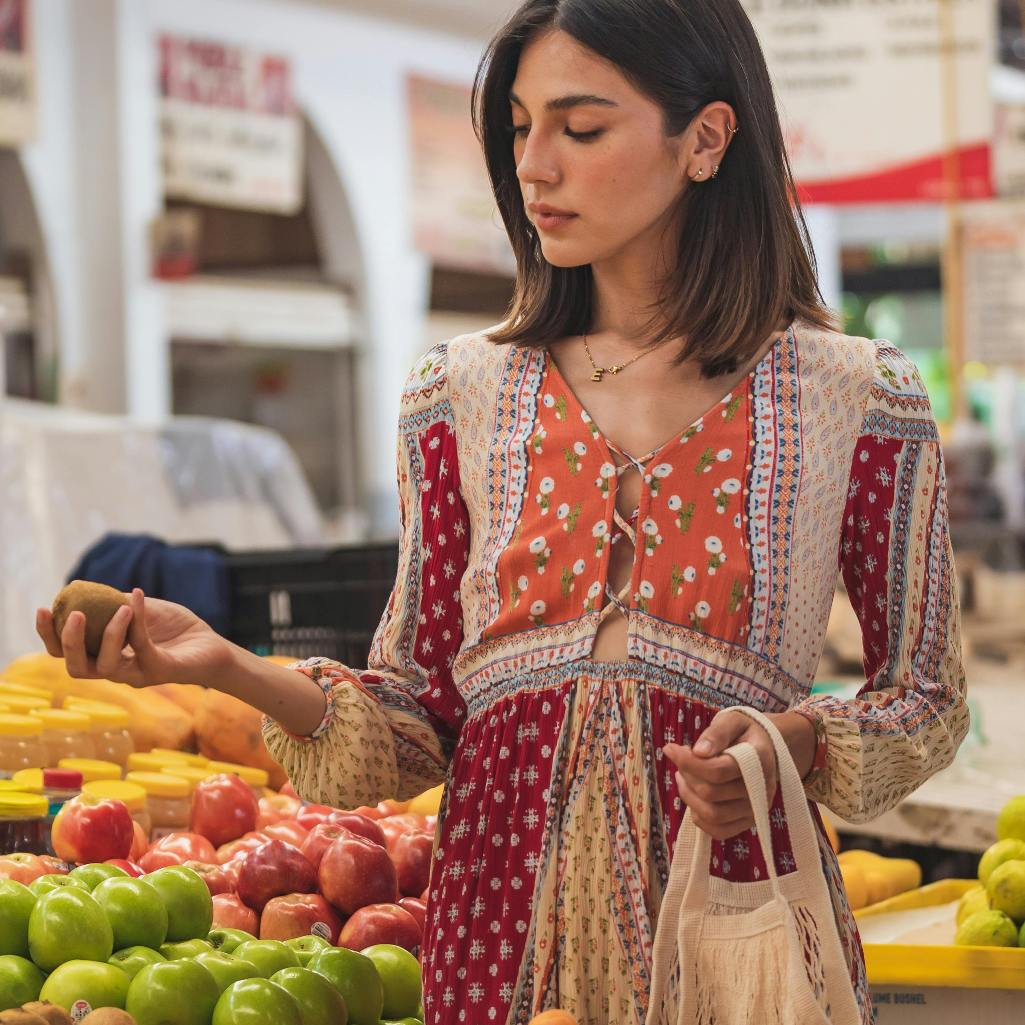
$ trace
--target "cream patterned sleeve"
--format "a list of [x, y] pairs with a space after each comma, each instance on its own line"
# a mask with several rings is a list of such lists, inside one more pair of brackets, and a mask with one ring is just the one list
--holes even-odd
[[433, 348], [414, 368], [403, 391], [399, 424], [398, 479], [401, 509], [399, 564], [395, 586], [373, 642], [367, 669], [355, 669], [327, 659], [310, 659], [293, 667], [320, 684], [329, 698], [324, 720], [310, 737], [294, 737], [271, 719], [264, 720], [264, 740], [271, 755], [283, 766], [298, 794], [305, 799], [345, 808], [373, 805], [386, 798], [407, 799], [442, 782], [465, 714], [465, 704], [453, 682], [451, 668], [463, 638], [459, 589], [469, 552], [469, 519], [460, 488], [455, 432], [446, 374], [446, 344]]
[[950, 764], [969, 727], [957, 586], [949, 535], [941, 448], [927, 395], [914, 367], [896, 348], [880, 342], [875, 379], [851, 470], [840, 552], [840, 568], [862, 628], [866, 682], [855, 700], [845, 701], [826, 696], [810, 698], [795, 709], [821, 721], [827, 742], [826, 766], [807, 783], [808, 796], [850, 822], [865, 822], [892, 808], [936, 772]]

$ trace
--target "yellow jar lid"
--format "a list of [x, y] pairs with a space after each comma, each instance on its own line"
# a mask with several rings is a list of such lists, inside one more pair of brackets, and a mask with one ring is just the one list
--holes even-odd
[[183, 763], [179, 761], [175, 761], [163, 755], [157, 755], [150, 752], [134, 752], [128, 756], [127, 764], [128, 770], [158, 773], [166, 767], [172, 768]]
[[84, 781], [103, 780], [121, 780], [121, 767], [115, 763], [103, 760], [83, 758], [66, 758], [58, 761], [58, 768], [81, 772]]
[[161, 769], [161, 773], [184, 779], [188, 781], [193, 789], [199, 783], [217, 774], [208, 767], [201, 767], [183, 764], [177, 765], [166, 765]]
[[33, 715], [42, 721], [46, 730], [70, 732], [84, 732], [89, 730], [90, 722], [88, 715], [83, 712], [64, 709], [46, 708], [35, 711]]
[[253, 787], [259, 786], [264, 788], [269, 782], [269, 774], [263, 769], [227, 762], [217, 761], [210, 761], [207, 766], [212, 773], [226, 773], [238, 775], [243, 781]]
[[0, 735], [13, 736], [40, 737], [43, 730], [43, 722], [39, 718], [23, 714], [8, 713], [0, 715]]
[[47, 704], [51, 704], [53, 700], [53, 692], [46, 688], [26, 683], [13, 682], [5, 680], [0, 680], [0, 694], [4, 693], [25, 694], [30, 696], [44, 699]]
[[147, 792], [143, 787], [133, 782], [118, 780], [92, 780], [83, 784], [82, 792], [97, 797], [114, 799], [122, 801], [130, 811], [141, 811], [145, 809], [147, 804]]
[[11, 781], [17, 784], [17, 788], [19, 791], [36, 793], [41, 794], [43, 790], [43, 770], [40, 768], [29, 768], [16, 771], [13, 775]]
[[133, 771], [126, 774], [125, 781], [135, 783], [142, 787], [148, 795], [154, 797], [185, 798], [189, 796], [191, 791], [189, 781], [183, 778], [161, 772]]
[[130, 716], [127, 710], [117, 705], [98, 701], [89, 701], [79, 698], [70, 697], [65, 700], [63, 708], [86, 714], [89, 718], [93, 728], [124, 728], [130, 725]]
[[0, 714], [5, 714], [9, 713], [13, 711], [9, 706], [0, 701]]
[[0, 792], [0, 818], [22, 818], [45, 817], [49, 808], [49, 801], [40, 795], [21, 792]]
[[43, 698], [27, 694], [5, 693], [2, 700], [10, 709], [12, 714], [25, 715], [50, 708], [50, 702]]
[[153, 748], [148, 753], [154, 756], [166, 758], [168, 762], [181, 763], [196, 767], [205, 767], [208, 763], [208, 759], [202, 755], [193, 753], [162, 748]]
[[20, 784], [13, 778], [7, 779], [0, 779], [0, 793], [13, 792], [41, 792], [41, 770], [19, 770], [23, 772], [39, 772], [40, 784], [40, 791], [35, 791], [33, 787], [27, 787]]

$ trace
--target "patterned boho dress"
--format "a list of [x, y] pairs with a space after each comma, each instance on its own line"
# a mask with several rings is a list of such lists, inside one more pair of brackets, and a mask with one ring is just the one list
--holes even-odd
[[[808, 796], [855, 822], [882, 814], [951, 760], [968, 727], [940, 448], [926, 393], [912, 365], [892, 345], [807, 328], [798, 322], [723, 401], [653, 453], [626, 455], [605, 439], [544, 350], [493, 345], [483, 332], [441, 344], [420, 361], [405, 386], [398, 432], [402, 523], [399, 575], [365, 670], [316, 659], [299, 665], [329, 693], [328, 714], [312, 738], [294, 738], [267, 720], [265, 741], [304, 798], [349, 807], [413, 795], [445, 781], [423, 954], [426, 1025], [524, 1023], [542, 1008], [563, 1007], [583, 1025], [642, 1025], [646, 1011], [653, 936], [682, 808], [663, 743], [692, 744], [720, 709], [741, 702], [771, 713], [796, 707], [819, 723], [826, 764], [806, 784]], [[863, 629], [866, 684], [855, 701], [809, 696], [840, 568]], [[820, 843], [838, 922], [866, 1023], [871, 1018], [861, 950], [834, 856]], [[739, 881], [765, 873], [756, 838], [747, 833], [713, 847], [713, 873]], [[589, 658], [599, 624], [614, 611], [628, 616], [628, 658], [616, 663]], [[618, 595], [607, 584], [612, 545], [634, 546], [632, 580]], [[624, 473], [641, 474], [640, 502], [633, 515], [616, 508], [617, 488]], [[777, 803], [773, 818], [778, 868], [792, 869], [785, 819]]]

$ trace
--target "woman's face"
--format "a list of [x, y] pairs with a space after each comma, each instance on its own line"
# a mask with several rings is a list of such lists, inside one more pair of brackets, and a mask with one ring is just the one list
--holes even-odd
[[[663, 233], [688, 182], [684, 140], [688, 133], [671, 140], [665, 136], [662, 109], [633, 86], [616, 67], [558, 29], [533, 39], [523, 50], [510, 97], [514, 156], [527, 215], [537, 229], [544, 258], [557, 267], [569, 267], [600, 263], [646, 247], [664, 245]], [[545, 214], [546, 207], [567, 215]]]

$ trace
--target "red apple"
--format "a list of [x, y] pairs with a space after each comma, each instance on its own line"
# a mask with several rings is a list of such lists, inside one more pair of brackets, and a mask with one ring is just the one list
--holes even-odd
[[237, 891], [238, 881], [238, 877], [244, 857], [244, 853], [222, 864], [220, 867], [224, 873], [229, 883], [229, 888], [231, 892]]
[[386, 846], [385, 835], [381, 827], [380, 821], [352, 812], [337, 812], [328, 820], [331, 825], [340, 825], [359, 835], [363, 836], [383, 847]]
[[362, 906], [395, 901], [399, 896], [396, 872], [387, 851], [370, 840], [346, 830], [343, 835], [336, 839], [324, 853], [320, 862], [318, 874], [321, 892], [333, 906], [345, 915], [351, 915]]
[[216, 861], [222, 864], [237, 857], [256, 849], [264, 844], [268, 838], [261, 833], [251, 832], [236, 840], [223, 845], [216, 850]]
[[130, 876], [138, 878], [145, 874], [145, 870], [139, 865], [128, 859], [108, 859], [107, 863], [119, 868]]
[[10, 879], [27, 886], [41, 876], [49, 873], [48, 869], [42, 862], [39, 856], [27, 853], [13, 853], [0, 858], [0, 878]]
[[133, 820], [133, 840], [129, 855], [129, 859], [137, 863], [141, 857], [145, 854], [149, 847], [149, 839], [144, 829], [137, 821]]
[[234, 774], [223, 773], [211, 777], [198, 783], [192, 797], [190, 824], [191, 830], [204, 836], [216, 847], [234, 840], [255, 829], [259, 812], [257, 800], [251, 788]]
[[283, 820], [270, 824], [260, 831], [262, 835], [268, 838], [282, 841], [296, 847], [301, 847], [308, 834], [308, 830], [293, 820]]
[[429, 899], [430, 887], [428, 886], [423, 892], [418, 898], [426, 903]]
[[433, 814], [424, 816], [425, 822], [425, 830], [432, 833], [436, 832], [438, 816]]
[[308, 893], [293, 893], [272, 898], [264, 907], [260, 922], [260, 939], [286, 940], [305, 935], [317, 935], [335, 945], [342, 925], [342, 919], [320, 894]]
[[397, 837], [389, 853], [395, 867], [400, 892], [403, 896], [412, 897], [419, 895], [429, 883], [433, 854], [434, 837], [430, 833], [422, 832], [401, 835]]
[[259, 928], [259, 919], [255, 911], [244, 904], [235, 894], [227, 893], [223, 893], [212, 896], [213, 912], [212, 928], [228, 928], [239, 929], [256, 936]]
[[298, 799], [298, 795], [290, 781], [286, 780], [285, 784], [280, 788], [279, 793], [280, 795], [287, 796]]
[[51, 841], [54, 852], [61, 860], [79, 863], [91, 863], [104, 861], [110, 858], [128, 858], [134, 836], [133, 821], [124, 803], [118, 800], [97, 797], [87, 794], [81, 794], [63, 804], [52, 824]]
[[316, 826], [330, 819], [338, 810], [330, 806], [315, 804], [310, 804], [300, 809], [294, 818], [304, 829], [311, 830]]
[[139, 863], [147, 873], [152, 872], [164, 867], [183, 864], [187, 861], [197, 861], [208, 864], [217, 864], [217, 855], [213, 846], [207, 838], [198, 834], [186, 832], [178, 832], [168, 834], [155, 841], [144, 855], [139, 859]]
[[212, 896], [219, 894], [231, 892], [234, 887], [228, 873], [224, 871], [224, 866], [206, 863], [193, 860], [188, 860], [183, 864], [198, 874], [204, 881]]
[[362, 806], [352, 810], [356, 813], [375, 820], [385, 817], [378, 807]]
[[403, 897], [397, 902], [399, 906], [408, 911], [416, 920], [420, 928], [422, 934], [426, 927], [427, 906], [426, 901], [420, 898], [412, 897]]
[[38, 858], [45, 868], [47, 874], [68, 874], [72, 867], [66, 862], [58, 858], [48, 855], [42, 855]]
[[394, 944], [414, 953], [420, 945], [422, 938], [421, 930], [417, 921], [409, 911], [394, 903], [383, 903], [365, 906], [357, 910], [347, 921], [340, 932], [337, 945], [359, 951], [376, 944]]
[[237, 892], [243, 902], [260, 913], [268, 901], [274, 897], [291, 893], [309, 893], [317, 890], [317, 872], [297, 847], [279, 840], [270, 839], [261, 847], [248, 853], [242, 862], [238, 877]]

